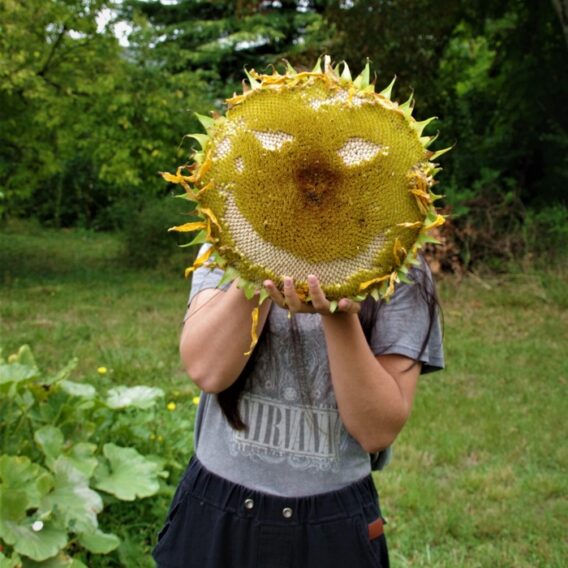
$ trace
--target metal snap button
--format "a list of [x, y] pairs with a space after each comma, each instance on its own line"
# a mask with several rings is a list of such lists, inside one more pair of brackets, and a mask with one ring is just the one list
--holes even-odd
[[291, 508], [287, 507], [283, 509], [282, 513], [283, 517], [287, 518], [287, 519], [291, 518], [293, 514], [293, 510]]
[[248, 510], [252, 510], [254, 507], [254, 502], [253, 500], [249, 498], [244, 501], [244, 507]]

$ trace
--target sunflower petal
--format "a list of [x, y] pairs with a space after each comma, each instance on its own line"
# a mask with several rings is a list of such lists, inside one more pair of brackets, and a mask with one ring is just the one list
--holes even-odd
[[251, 328], [251, 343], [248, 351], [244, 353], [245, 357], [251, 354], [254, 348], [258, 342], [258, 328], [259, 310], [258, 306], [253, 309], [251, 316], [252, 321]]
[[421, 221], [417, 221], [415, 222], [409, 222], [399, 223], [398, 222], [397, 227], [408, 228], [419, 228], [423, 226], [423, 222]]
[[220, 229], [218, 230], [222, 230], [222, 228], [219, 223], [215, 215], [211, 209], [207, 208], [200, 208], [200, 212], [208, 218]]
[[172, 227], [168, 229], [168, 231], [185, 232], [190, 232], [206, 228], [206, 223], [200, 221], [198, 222], [194, 222], [186, 223], [182, 225]]
[[444, 224], [445, 222], [445, 217], [442, 215], [438, 214], [434, 220], [430, 223], [424, 227], [424, 231], [428, 231], [432, 229], [440, 226]]
[[195, 270], [204, 264], [210, 257], [213, 252], [213, 248], [210, 247], [201, 255], [197, 258], [191, 267], [186, 268], [185, 273], [186, 278]]
[[363, 291], [364, 290], [373, 284], [385, 281], [389, 279], [391, 275], [384, 275], [386, 276], [381, 276], [361, 283], [359, 286], [359, 291]]
[[393, 255], [397, 264], [400, 265], [407, 253], [406, 249], [402, 245], [400, 240], [397, 236], [393, 245]]
[[396, 271], [394, 271], [388, 276], [389, 280], [388, 288], [387, 289], [384, 296], [385, 299], [389, 299], [391, 297], [395, 290], [395, 283], [399, 281], [398, 279], [398, 275]]

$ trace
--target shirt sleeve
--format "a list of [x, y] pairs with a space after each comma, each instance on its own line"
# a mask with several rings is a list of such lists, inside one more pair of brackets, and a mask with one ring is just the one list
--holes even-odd
[[[219, 287], [219, 283], [224, 273], [221, 269], [212, 267], [206, 263], [206, 264], [200, 267], [193, 272], [187, 305], [188, 307], [194, 297], [203, 290], [210, 289], [217, 289], [225, 291], [230, 287], [231, 282], [228, 282]], [[211, 245], [205, 242], [201, 247], [198, 253], [198, 257], [204, 253]], [[183, 322], [185, 322], [188, 316], [187, 310]]]
[[445, 366], [440, 319], [440, 315], [437, 309], [430, 327], [430, 316], [428, 304], [423, 295], [424, 288], [434, 291], [434, 284], [431, 272], [426, 262], [422, 259], [421, 267], [411, 270], [409, 278], [415, 282], [411, 284], [400, 283], [397, 287], [389, 303], [383, 302], [379, 307], [373, 330], [371, 341], [371, 348], [375, 355], [390, 354], [398, 354], [422, 362], [422, 374], [442, 369]]

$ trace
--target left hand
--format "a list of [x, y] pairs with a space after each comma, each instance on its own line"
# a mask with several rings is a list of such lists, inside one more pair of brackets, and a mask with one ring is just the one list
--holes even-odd
[[[311, 303], [307, 303], [301, 300], [296, 291], [292, 278], [288, 277], [284, 277], [283, 282], [283, 292], [280, 292], [272, 280], [265, 280], [264, 286], [272, 300], [281, 307], [289, 310], [292, 314], [299, 313], [318, 313], [323, 316], [329, 316], [333, 315], [330, 310], [331, 301], [327, 299], [316, 276], [310, 274], [307, 279], [309, 292]], [[336, 312], [357, 314], [360, 310], [360, 303], [347, 298], [343, 298], [339, 300]]]

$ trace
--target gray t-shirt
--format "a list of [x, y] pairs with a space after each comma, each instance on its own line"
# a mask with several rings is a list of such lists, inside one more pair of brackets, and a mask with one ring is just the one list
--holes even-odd
[[[366, 476], [371, 470], [369, 455], [347, 431], [340, 418], [331, 381], [326, 345], [319, 314], [296, 314], [292, 321], [285, 310], [273, 304], [264, 333], [270, 334], [259, 346], [255, 365], [247, 380], [240, 401], [241, 416], [248, 428], [242, 432], [232, 429], [222, 414], [215, 395], [202, 393], [196, 421], [195, 440], [196, 455], [207, 469], [242, 486], [276, 495], [300, 497], [338, 489]], [[397, 288], [391, 301], [379, 309], [370, 346], [375, 354], [400, 354], [422, 362], [422, 373], [444, 368], [440, 323], [435, 322], [425, 349], [419, 358], [420, 350], [428, 329], [428, 310], [418, 291], [418, 286], [401, 284]], [[222, 275], [221, 270], [204, 267], [194, 271], [190, 300], [203, 289], [216, 288]], [[299, 340], [293, 348], [293, 332]]]

